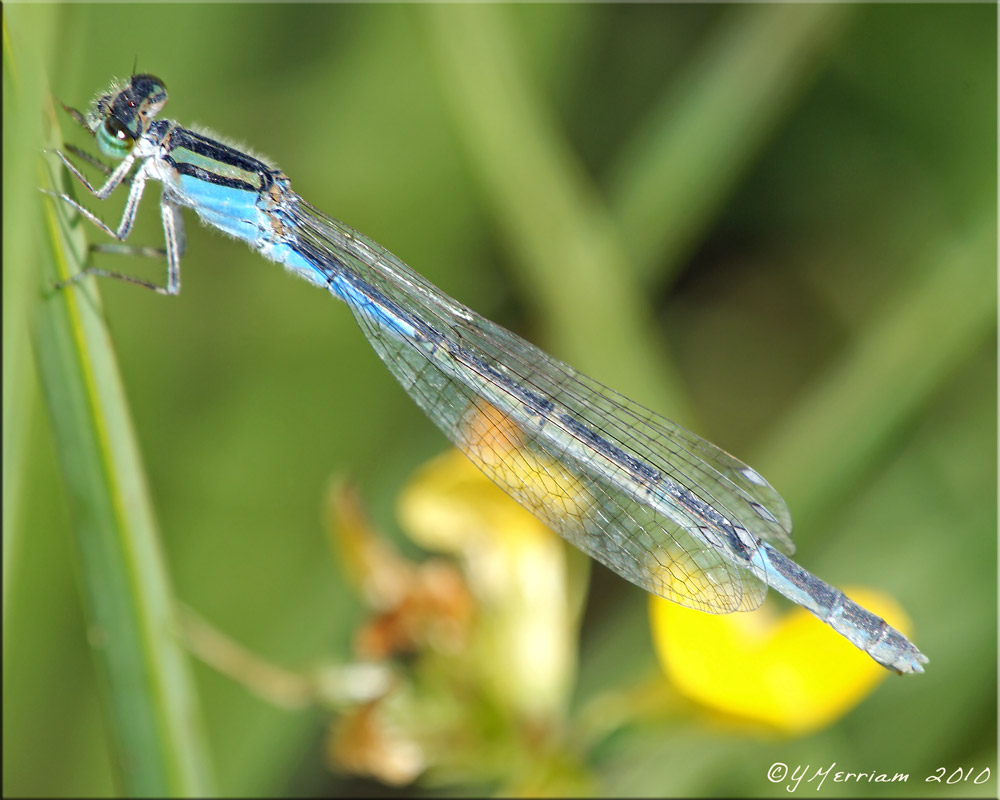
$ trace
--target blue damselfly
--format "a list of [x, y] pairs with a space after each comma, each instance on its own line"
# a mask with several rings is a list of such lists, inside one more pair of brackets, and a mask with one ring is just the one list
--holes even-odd
[[165, 287], [95, 267], [80, 273], [123, 279], [171, 296], [180, 292], [180, 258], [184, 242], [181, 207], [192, 208], [204, 222], [247, 243], [266, 257], [346, 302], [375, 351], [418, 405], [465, 454], [516, 500], [576, 546], [642, 588], [689, 607], [715, 613], [752, 610], [760, 605], [769, 586], [809, 610], [878, 662], [899, 672], [920, 672], [927, 659], [898, 631], [792, 561], [791, 516], [779, 494], [755, 471], [717, 447], [582, 374], [455, 301], [370, 239], [313, 207], [292, 191], [288, 178], [273, 166], [213, 138], [157, 117], [168, 97], [164, 83], [153, 75], [136, 75], [97, 98], [86, 114], [67, 109], [96, 139], [101, 152], [120, 161], [101, 188], [94, 188], [64, 153], [58, 154], [71, 173], [98, 199], [105, 199], [124, 181], [131, 186], [123, 217], [115, 230], [63, 193], [58, 196], [113, 239], [127, 240], [148, 180], [160, 181], [167, 276]]

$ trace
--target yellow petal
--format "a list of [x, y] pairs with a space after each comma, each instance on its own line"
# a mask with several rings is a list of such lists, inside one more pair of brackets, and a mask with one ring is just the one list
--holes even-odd
[[[653, 596], [650, 609], [654, 641], [663, 670], [679, 691], [690, 698], [721, 712], [764, 723], [790, 734], [802, 734], [825, 727], [841, 717], [861, 701], [890, 673], [804, 609], [797, 608], [779, 617], [765, 607], [756, 612], [713, 615], [695, 611]], [[855, 601], [890, 621], [893, 626], [905, 633], [909, 625], [904, 613], [890, 597], [869, 589], [857, 588], [847, 592]]]

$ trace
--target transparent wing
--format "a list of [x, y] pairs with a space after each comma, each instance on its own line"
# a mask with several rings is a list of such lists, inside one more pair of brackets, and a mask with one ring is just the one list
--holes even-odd
[[689, 607], [717, 613], [757, 608], [767, 588], [743, 563], [750, 563], [755, 539], [763, 539], [785, 553], [792, 552], [789, 511], [779, 495], [757, 473], [717, 447], [596, 382], [450, 298], [374, 242], [299, 200], [295, 210], [297, 234], [314, 260], [329, 259], [323, 269], [352, 281], [351, 309], [368, 340], [403, 387], [452, 442], [504, 490], [570, 542], [635, 584]]

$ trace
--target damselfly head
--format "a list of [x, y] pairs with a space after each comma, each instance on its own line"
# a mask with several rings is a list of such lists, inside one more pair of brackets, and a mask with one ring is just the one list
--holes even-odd
[[152, 74], [133, 75], [125, 85], [113, 84], [108, 91], [95, 99], [86, 115], [85, 124], [94, 134], [101, 152], [113, 158], [124, 158], [131, 150], [135, 143], [166, 103], [168, 95], [164, 82]]

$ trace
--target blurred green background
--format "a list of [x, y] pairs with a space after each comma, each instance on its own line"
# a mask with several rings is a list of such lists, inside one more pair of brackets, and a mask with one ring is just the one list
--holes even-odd
[[[73, 561], [71, 525], [26, 333], [37, 302], [35, 260], [41, 228], [35, 163], [44, 78], [57, 98], [78, 107], [134, 66], [162, 77], [171, 92], [166, 117], [202, 125], [277, 162], [308, 201], [373, 237], [454, 297], [754, 464], [786, 498], [795, 519], [799, 563], [834, 584], [863, 583], [895, 595], [914, 621], [914, 640], [931, 659], [926, 676], [888, 680], [862, 705], [824, 733], [789, 741], [728, 733], [699, 716], [628, 726], [588, 761], [602, 791], [613, 795], [764, 796], [778, 793], [764, 774], [773, 762], [912, 773], [907, 785], [824, 784], [819, 796], [995, 795], [997, 682], [996, 377], [996, 7], [991, 5], [754, 6], [4, 5], [4, 794], [97, 795], [115, 792]], [[350, 633], [361, 611], [328, 553], [321, 520], [322, 494], [332, 474], [354, 476], [377, 523], [392, 531], [394, 498], [410, 471], [446, 446], [370, 350], [345, 307], [188, 217], [183, 294], [171, 300], [107, 281], [100, 287], [148, 473], [175, 594], [233, 637], [280, 664], [349, 658]], [[381, 789], [327, 772], [321, 756], [326, 713], [275, 711], [211, 669], [194, 667], [220, 793], [242, 795], [319, 795]], [[581, 644], [578, 701], [647, 676], [654, 667], [643, 592], [596, 568]], [[923, 777], [961, 767], [994, 770], [985, 786], [926, 784]], [[149, 197], [133, 241], [159, 243], [159, 219]], [[162, 266], [103, 258], [102, 264], [159, 277]], [[98, 209], [105, 220], [118, 220], [123, 197]], [[69, 141], [86, 142], [65, 120]]]

